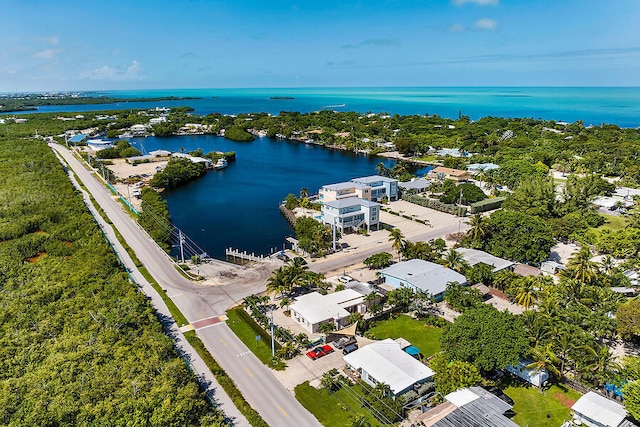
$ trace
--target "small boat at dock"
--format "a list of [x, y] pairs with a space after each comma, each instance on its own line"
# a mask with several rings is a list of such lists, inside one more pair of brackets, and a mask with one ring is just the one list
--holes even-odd
[[217, 170], [226, 168], [228, 166], [228, 162], [225, 158], [221, 158], [217, 160], [217, 162], [213, 165], [213, 169], [215, 169]]

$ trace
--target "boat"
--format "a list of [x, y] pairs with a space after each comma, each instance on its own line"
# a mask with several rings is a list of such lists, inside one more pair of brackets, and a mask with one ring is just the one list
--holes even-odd
[[224, 158], [219, 158], [213, 167], [215, 169], [223, 169], [227, 167], [228, 165], [228, 161]]

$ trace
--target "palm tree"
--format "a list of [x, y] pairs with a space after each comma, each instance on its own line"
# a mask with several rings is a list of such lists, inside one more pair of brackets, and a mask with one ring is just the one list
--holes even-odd
[[585, 367], [591, 377], [598, 388], [602, 383], [611, 373], [615, 369], [621, 369], [613, 360], [613, 357], [607, 346], [595, 344], [595, 346], [580, 346], [579, 348], [583, 349], [592, 356], [591, 362]]
[[467, 234], [471, 240], [480, 247], [487, 233], [488, 221], [480, 212], [470, 217], [468, 223], [471, 227]]
[[356, 414], [351, 416], [351, 427], [370, 427], [371, 425], [368, 420], [363, 414], [359, 413]]
[[391, 389], [389, 385], [383, 382], [378, 382], [374, 388], [373, 391], [376, 396], [380, 398], [391, 395]]
[[536, 296], [537, 288], [536, 290], [537, 281], [535, 277], [529, 276], [518, 280], [518, 292], [515, 298], [515, 303], [522, 306], [526, 309], [529, 309], [536, 301]]
[[273, 272], [271, 277], [267, 280], [266, 289], [267, 293], [274, 294], [278, 294], [282, 295], [286, 292], [287, 288], [286, 281], [286, 276], [285, 272], [284, 267], [279, 267]]
[[402, 232], [399, 228], [393, 228], [390, 232], [389, 241], [392, 242], [392, 247], [397, 253], [400, 261], [401, 252], [404, 245], [404, 236]]
[[376, 170], [379, 176], [388, 176], [389, 174], [389, 169], [384, 165], [385, 164], [381, 162], [376, 166]]
[[578, 252], [569, 259], [565, 273], [570, 278], [586, 284], [591, 284], [596, 281], [599, 272], [597, 263], [591, 261], [592, 254], [588, 246], [583, 246]]
[[561, 365], [562, 361], [558, 357], [553, 351], [551, 342], [542, 348], [536, 346], [531, 349], [531, 355], [534, 361], [525, 367], [528, 369], [533, 369], [534, 373], [544, 369], [555, 377], [560, 377], [561, 373], [557, 366]]
[[449, 268], [461, 274], [468, 266], [468, 265], [462, 256], [459, 252], [452, 248], [447, 253], [443, 258], [444, 262], [444, 267]]
[[288, 308], [291, 302], [291, 299], [288, 297], [284, 297], [280, 302], [280, 308], [286, 309], [284, 310], [288, 312]]
[[604, 274], [611, 275], [615, 268], [613, 258], [611, 255], [607, 255], [601, 260], [600, 267], [601, 270]]

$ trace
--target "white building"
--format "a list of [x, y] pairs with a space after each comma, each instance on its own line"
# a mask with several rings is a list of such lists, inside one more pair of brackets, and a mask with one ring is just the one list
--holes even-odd
[[343, 357], [348, 366], [353, 370], [358, 372], [363, 381], [374, 387], [380, 382], [388, 385], [394, 398], [412, 389], [414, 385], [426, 382], [433, 378], [434, 372], [428, 367], [411, 356], [401, 349], [401, 343], [390, 338], [367, 345]]
[[589, 392], [578, 399], [571, 408], [574, 413], [573, 420], [575, 425], [584, 425], [590, 427], [631, 427], [635, 425], [626, 419], [626, 410], [622, 404], [612, 401], [594, 392]]
[[293, 304], [290, 305], [291, 317], [306, 329], [312, 333], [318, 332], [318, 327], [323, 323], [328, 322], [332, 322], [337, 330], [347, 325], [347, 319], [351, 313], [357, 312], [364, 313], [367, 306], [364, 295], [353, 289], [346, 289], [341, 291], [325, 295], [314, 292], [298, 297]]
[[434, 297], [437, 301], [441, 301], [443, 297], [448, 283], [456, 282], [462, 285], [466, 284], [466, 280], [465, 276], [443, 266], [438, 264], [418, 259], [413, 259], [406, 261], [397, 263], [380, 271], [380, 276], [383, 277], [386, 283], [395, 288], [407, 287], [417, 292], [423, 291]]
[[357, 230], [364, 226], [369, 232], [372, 228], [379, 229], [380, 219], [380, 204], [372, 201], [352, 197], [323, 203], [321, 211], [322, 215], [321, 219], [324, 224], [328, 224], [334, 226], [342, 233], [349, 230]]
[[472, 267], [479, 263], [483, 263], [493, 267], [493, 273], [503, 270], [512, 270], [514, 266], [514, 262], [497, 257], [483, 251], [469, 248], [457, 248], [456, 251], [461, 254], [465, 261]]

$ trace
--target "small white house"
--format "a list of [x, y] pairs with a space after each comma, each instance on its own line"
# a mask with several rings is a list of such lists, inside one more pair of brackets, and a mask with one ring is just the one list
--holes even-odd
[[535, 386], [539, 388], [544, 386], [548, 382], [549, 376], [548, 372], [544, 369], [526, 368], [533, 362], [525, 360], [520, 360], [518, 364], [514, 365], [510, 365], [505, 368], [505, 370], [513, 374]]
[[575, 425], [582, 425], [590, 427], [631, 427], [635, 425], [626, 419], [626, 411], [623, 405], [617, 402], [612, 401], [596, 393], [591, 391], [581, 397], [571, 408], [574, 412], [573, 421]]
[[428, 367], [401, 349], [401, 343], [389, 338], [384, 340], [367, 345], [343, 357], [348, 366], [353, 370], [358, 372], [362, 380], [374, 387], [379, 383], [384, 383], [388, 385], [394, 398], [399, 395], [411, 390], [414, 385], [426, 382], [433, 378], [434, 372]]
[[325, 295], [314, 292], [298, 297], [293, 304], [290, 305], [291, 317], [306, 329], [312, 333], [316, 333], [321, 324], [327, 322], [332, 322], [337, 330], [347, 325], [347, 319], [351, 313], [358, 312], [365, 313], [367, 305], [364, 295], [353, 289], [346, 289], [341, 291]]

